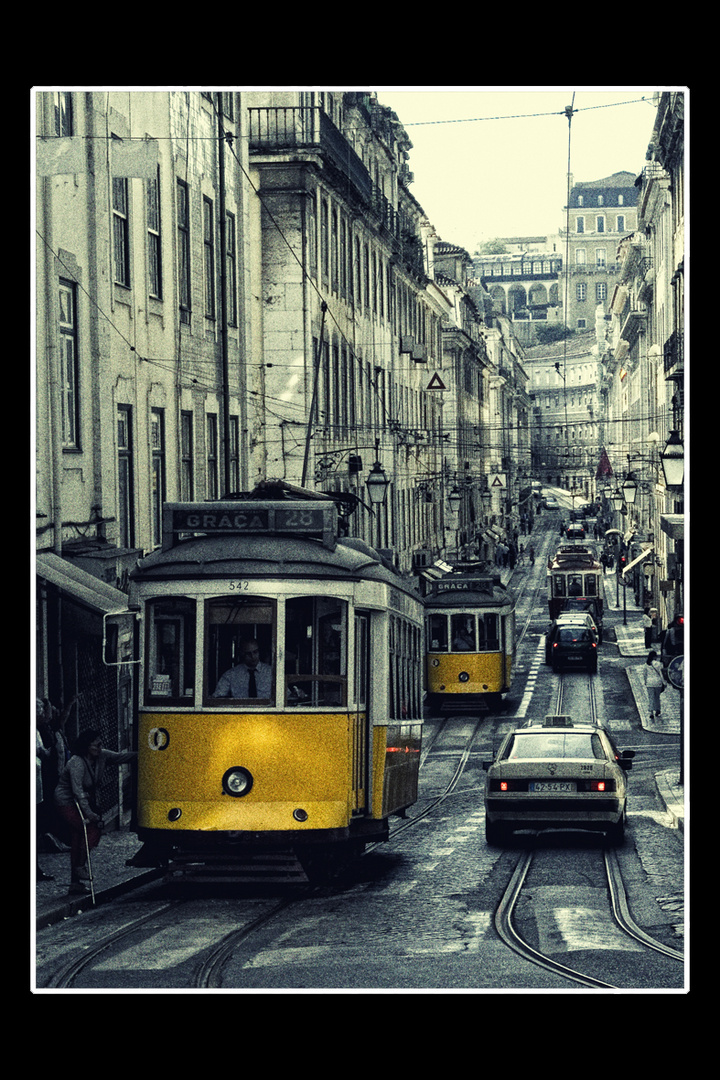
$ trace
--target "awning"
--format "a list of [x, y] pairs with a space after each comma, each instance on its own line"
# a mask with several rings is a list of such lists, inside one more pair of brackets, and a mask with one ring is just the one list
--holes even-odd
[[451, 565], [441, 560], [436, 560], [431, 566], [424, 568], [420, 576], [424, 579], [430, 581], [439, 580], [453, 569]]
[[623, 577], [634, 567], [644, 561], [654, 550], [654, 546], [651, 545], [624, 568], [622, 572]]
[[128, 610], [128, 598], [126, 594], [56, 555], [49, 552], [41, 552], [36, 556], [36, 574], [72, 597], [75, 601], [101, 614]]

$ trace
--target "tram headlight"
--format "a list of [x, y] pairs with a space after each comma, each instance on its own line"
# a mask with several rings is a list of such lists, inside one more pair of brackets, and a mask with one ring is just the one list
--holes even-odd
[[468, 672], [462, 671], [458, 677], [459, 681], [463, 683], [468, 682], [470, 677]]
[[248, 794], [253, 785], [253, 779], [252, 775], [246, 768], [239, 766], [234, 766], [227, 770], [222, 779], [222, 787], [224, 792], [229, 795], [235, 797], [240, 797]]

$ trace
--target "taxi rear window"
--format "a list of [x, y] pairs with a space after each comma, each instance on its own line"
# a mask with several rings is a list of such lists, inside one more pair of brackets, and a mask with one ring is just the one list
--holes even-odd
[[597, 734], [583, 733], [517, 733], [510, 741], [503, 756], [503, 760], [539, 759], [544, 760], [559, 760], [571, 758], [592, 759], [602, 759], [606, 757], [601, 740]]

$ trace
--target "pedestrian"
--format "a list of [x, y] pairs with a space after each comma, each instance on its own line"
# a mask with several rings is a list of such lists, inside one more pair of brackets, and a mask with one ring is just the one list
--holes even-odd
[[73, 753], [61, 773], [55, 792], [55, 801], [58, 812], [70, 831], [70, 892], [89, 892], [90, 870], [87, 854], [99, 844], [103, 823], [98, 801], [98, 792], [107, 764], [118, 765], [135, 760], [138, 754], [134, 751], [114, 752], [103, 748], [100, 730], [90, 729], [80, 734], [73, 747]]
[[535, 559], [535, 549], [533, 544], [530, 544], [528, 550], [530, 561], [532, 565], [534, 565]]
[[645, 673], [645, 682], [648, 698], [650, 719], [661, 716], [661, 708], [660, 695], [664, 692], [665, 688], [662, 665], [658, 659], [655, 651], [650, 651], [647, 658]]
[[36, 876], [38, 881], [47, 881], [54, 880], [53, 876], [46, 873], [41, 869], [38, 858], [41, 841], [44, 797], [43, 774], [43, 761], [48, 758], [51, 752], [44, 744], [41, 733], [40, 726], [44, 719], [44, 709], [42, 701], [38, 699], [36, 705]]
[[644, 630], [645, 649], [650, 649], [652, 644], [652, 620], [649, 613], [649, 608], [645, 608], [642, 619], [642, 623]]

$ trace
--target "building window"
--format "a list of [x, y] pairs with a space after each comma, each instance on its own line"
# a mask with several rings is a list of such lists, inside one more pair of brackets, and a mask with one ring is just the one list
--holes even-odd
[[69, 281], [59, 280], [59, 340], [61, 369], [62, 443], [64, 449], [79, 449], [79, 443], [78, 350], [76, 298], [75, 285]]
[[322, 279], [327, 284], [329, 280], [330, 248], [329, 231], [329, 209], [327, 200], [323, 199], [321, 206], [321, 224], [320, 251]]
[[577, 265], [586, 265], [586, 253], [585, 249], [577, 249], [575, 259]]
[[620, 214], [617, 218], [617, 232], [625, 232], [625, 216]]
[[180, 493], [181, 501], [192, 501], [194, 497], [194, 472], [193, 417], [192, 412], [184, 411], [181, 414], [181, 460]]
[[586, 283], [576, 283], [576, 301], [582, 302], [586, 300]]
[[604, 216], [597, 216], [596, 221], [596, 231], [599, 233], [604, 233], [605, 229], [605, 220]]
[[227, 261], [226, 272], [227, 277], [226, 286], [227, 296], [226, 300], [227, 306], [227, 320], [230, 326], [237, 326], [237, 284], [235, 216], [228, 212], [226, 219], [226, 257]]
[[215, 251], [214, 236], [213, 203], [209, 198], [203, 197], [203, 232], [204, 254], [204, 278], [205, 312], [206, 317], [215, 318]]
[[177, 218], [178, 240], [178, 265], [180, 322], [190, 324], [191, 300], [191, 277], [189, 219], [189, 195], [187, 183], [177, 180]]
[[112, 183], [113, 238], [114, 260], [114, 279], [116, 283], [126, 287], [130, 287], [129, 230], [129, 216], [128, 183], [126, 178], [113, 178]]
[[619, 196], [618, 194], [618, 205], [622, 206], [623, 204], [624, 206], [624, 195], [620, 194]]
[[206, 495], [207, 499], [218, 499], [218, 419], [216, 414], [208, 414], [206, 420], [206, 448], [207, 464]]
[[604, 199], [603, 195], [599, 194], [597, 200], [597, 205], [599, 206], [603, 206], [604, 204]]
[[149, 291], [151, 296], [162, 299], [162, 268], [160, 218], [160, 185], [159, 176], [147, 182], [147, 210]]
[[595, 255], [596, 253], [596, 266], [599, 268], [606, 268], [606, 249], [597, 249]]
[[67, 137], [73, 135], [73, 119], [72, 96], [71, 92], [52, 92], [53, 106], [53, 127], [55, 135], [61, 137]]
[[576, 221], [576, 233], [584, 233], [584, 217], [577, 216]]
[[606, 282], [600, 282], [596, 284], [596, 303], [604, 302], [607, 297], [607, 286]]
[[117, 415], [118, 490], [117, 507], [118, 531], [118, 543], [120, 547], [130, 548], [134, 546], [133, 480], [132, 435], [131, 423], [132, 415], [131, 407], [127, 405], [119, 405]]
[[150, 420], [151, 426], [151, 496], [153, 543], [157, 546], [162, 542], [162, 509], [165, 498], [165, 448], [164, 413], [163, 409], [153, 408], [151, 412]]

